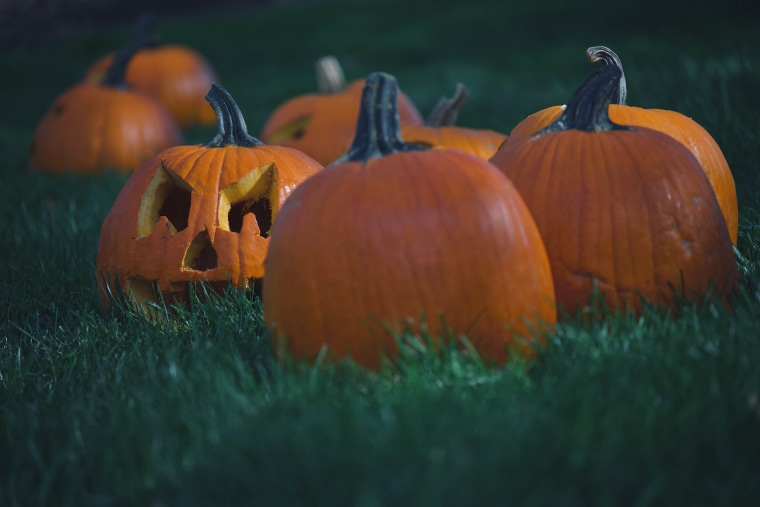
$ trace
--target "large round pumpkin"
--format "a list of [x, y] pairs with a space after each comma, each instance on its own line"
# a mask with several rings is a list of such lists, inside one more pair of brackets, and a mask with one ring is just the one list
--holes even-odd
[[498, 148], [508, 137], [504, 134], [488, 129], [475, 129], [457, 126], [455, 123], [462, 106], [469, 95], [467, 88], [462, 84], [458, 82], [455, 94], [452, 98], [442, 97], [433, 108], [423, 124], [410, 124], [402, 126], [401, 135], [405, 141], [415, 144], [421, 144], [433, 147], [439, 147], [459, 149], [488, 161], [493, 156]]
[[[609, 115], [612, 121], [624, 125], [647, 127], [665, 133], [685, 145], [697, 159], [706, 174], [715, 194], [727, 225], [732, 242], [736, 243], [738, 236], [738, 205], [734, 180], [727, 162], [719, 146], [712, 136], [697, 122], [682, 114], [672, 110], [643, 108], [626, 105], [627, 89], [624, 73], [609, 109]], [[553, 106], [532, 114], [516, 125], [510, 134], [511, 139], [531, 135], [555, 121], [561, 114], [565, 106]], [[623, 72], [621, 60], [612, 50], [603, 46], [594, 46], [587, 49], [587, 56], [593, 62], [601, 61], [608, 65], [614, 65]]]
[[29, 166], [31, 170], [63, 174], [69, 171], [76, 174], [99, 173], [109, 169], [125, 172], [133, 171], [142, 163], [164, 149], [182, 143], [182, 135], [178, 126], [167, 110], [156, 100], [128, 87], [124, 80], [124, 70], [138, 48], [132, 44], [128, 44], [120, 50], [99, 82], [83, 82], [72, 87], [59, 96], [41, 120], [35, 131], [30, 151]]
[[[364, 80], [360, 79], [346, 85], [343, 72], [337, 59], [331, 55], [318, 60], [316, 64], [317, 80], [319, 85], [318, 92], [297, 96], [286, 101], [276, 108], [266, 121], [261, 133], [261, 139], [268, 144], [294, 147], [308, 154], [321, 163], [327, 165], [345, 154], [353, 139], [360, 107], [361, 97]], [[402, 124], [419, 124], [423, 122], [421, 115], [411, 100], [403, 93], [398, 94], [398, 109]]]
[[140, 303], [156, 301], [158, 297], [183, 301], [187, 295], [189, 281], [206, 281], [216, 285], [246, 287], [263, 276], [271, 223], [288, 196], [299, 183], [322, 168], [316, 161], [295, 149], [267, 146], [248, 134], [243, 118], [234, 99], [220, 86], [214, 83], [207, 97], [218, 116], [220, 132], [210, 142], [200, 145], [174, 147], [163, 151], [146, 163], [129, 178], [117, 197], [101, 229], [97, 258], [98, 281], [106, 306], [108, 296], [124, 291]]
[[644, 300], [675, 308], [682, 300], [700, 299], [712, 290], [727, 295], [737, 286], [738, 274], [731, 241], [717, 201], [704, 172], [695, 158], [684, 145], [663, 133], [644, 127], [621, 126], [610, 121], [607, 110], [622, 73], [617, 66], [606, 66], [593, 72], [575, 93], [556, 122], [531, 136], [511, 137], [491, 160], [516, 186], [532, 213], [544, 240], [551, 263], [558, 304], [564, 311], [571, 314], [590, 305], [596, 289], [611, 309], [640, 311]]
[[542, 241], [529, 212], [510, 182], [488, 162], [458, 150], [429, 148], [403, 142], [399, 133], [396, 80], [390, 75], [375, 72], [366, 79], [355, 140], [347, 155], [298, 187], [279, 212], [273, 227], [262, 292], [265, 318], [278, 354], [286, 352], [295, 358], [313, 360], [325, 346], [333, 359], [349, 357], [372, 369], [397, 350], [393, 334], [406, 328], [419, 332], [424, 320], [434, 340], [451, 329], [456, 335], [465, 334], [487, 361], [505, 361], [512, 350], [530, 357], [536, 349], [528, 343], [556, 321], [551, 273]]
[[[212, 83], [218, 81], [216, 72], [208, 61], [194, 49], [180, 44], [158, 44], [150, 29], [149, 18], [142, 18], [133, 36], [133, 40], [140, 45], [140, 49], [128, 65], [125, 80], [130, 86], [155, 98], [165, 106], [182, 128], [198, 125], [210, 126], [216, 122], [216, 117], [213, 109], [204, 98]], [[109, 53], [96, 60], [86, 72], [85, 81], [98, 81], [112, 61], [114, 54]]]

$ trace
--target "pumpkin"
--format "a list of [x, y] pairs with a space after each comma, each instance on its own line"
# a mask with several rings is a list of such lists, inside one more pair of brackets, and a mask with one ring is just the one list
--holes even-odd
[[[150, 95], [160, 101], [170, 112], [182, 129], [195, 125], [210, 126], [215, 125], [216, 117], [213, 109], [204, 98], [212, 83], [218, 81], [216, 72], [208, 61], [194, 49], [180, 44], [159, 44], [150, 29], [152, 18], [142, 17], [133, 35], [133, 41], [141, 47], [127, 67], [126, 82], [135, 89]], [[85, 75], [85, 81], [98, 81], [112, 61], [114, 54], [110, 53], [101, 57], [90, 66]]]
[[61, 175], [69, 171], [75, 174], [100, 173], [110, 169], [122, 172], [132, 172], [142, 163], [164, 149], [182, 143], [182, 134], [177, 124], [163, 106], [152, 98], [129, 88], [124, 81], [124, 69], [138, 48], [132, 44], [128, 44], [120, 49], [108, 70], [99, 82], [84, 82], [71, 87], [57, 98], [36, 127], [30, 149], [29, 168], [34, 171], [44, 171]]
[[532, 136], [510, 137], [491, 160], [514, 184], [530, 209], [544, 240], [551, 264], [558, 306], [568, 314], [589, 307], [596, 289], [608, 308], [639, 313], [645, 301], [676, 309], [682, 300], [698, 300], [711, 291], [721, 292], [727, 305], [727, 296], [737, 287], [738, 275], [731, 241], [714, 193], [697, 160], [685, 146], [666, 134], [644, 127], [620, 126], [609, 119], [608, 108], [623, 73], [617, 66], [605, 66], [594, 71], [576, 91], [557, 120]]
[[205, 281], [215, 288], [227, 287], [228, 283], [244, 289], [263, 276], [271, 223], [290, 193], [299, 183], [322, 168], [315, 160], [292, 148], [267, 146], [249, 134], [238, 106], [226, 90], [214, 83], [206, 97], [218, 116], [219, 133], [206, 144], [173, 147], [161, 152], [132, 174], [118, 195], [102, 226], [97, 256], [98, 281], [104, 304], [108, 307], [108, 297], [124, 291], [137, 303], [154, 302], [159, 298], [181, 302], [187, 298], [189, 281]]
[[327, 346], [329, 359], [351, 359], [372, 370], [397, 351], [393, 333], [403, 330], [419, 331], [425, 325], [434, 339], [447, 332], [464, 333], [487, 361], [505, 361], [511, 352], [531, 357], [542, 333], [557, 320], [551, 275], [544, 246], [530, 214], [512, 185], [491, 163], [454, 149], [433, 149], [401, 140], [396, 106], [398, 86], [394, 76], [375, 72], [366, 79], [355, 138], [348, 154], [299, 186], [280, 210], [273, 227], [262, 292], [265, 319], [277, 354], [311, 362]]
[[402, 138], [410, 143], [458, 149], [474, 155], [485, 160], [490, 159], [495, 153], [498, 148], [506, 139], [506, 135], [492, 130], [484, 129], [476, 129], [454, 126], [462, 106], [469, 95], [467, 88], [462, 84], [458, 82], [455, 94], [451, 99], [442, 97], [433, 108], [423, 124], [410, 124], [402, 126], [401, 131]]
[[[267, 119], [261, 133], [261, 139], [268, 144], [290, 146], [305, 152], [324, 165], [329, 164], [345, 154], [351, 144], [359, 112], [363, 85], [363, 79], [356, 80], [346, 86], [343, 70], [335, 56], [327, 56], [318, 60], [316, 64], [317, 81], [319, 85], [318, 92], [297, 96], [286, 101], [276, 108]], [[398, 108], [402, 123], [417, 124], [422, 123], [423, 119], [416, 107], [406, 95], [399, 93], [398, 100]]]
[[[647, 127], [667, 134], [685, 145], [697, 159], [708, 178], [715, 194], [728, 227], [732, 242], [736, 244], [738, 236], [738, 205], [735, 184], [730, 168], [719, 146], [712, 136], [696, 121], [676, 111], [661, 109], [648, 109], [625, 105], [627, 96], [626, 82], [624, 73], [609, 109], [611, 121], [626, 125]], [[515, 138], [532, 134], [545, 127], [557, 119], [565, 106], [553, 106], [532, 114], [515, 126], [509, 136]], [[614, 65], [623, 72], [621, 60], [612, 50], [603, 46], [594, 46], [587, 49], [587, 56], [593, 62], [601, 61], [608, 65]]]

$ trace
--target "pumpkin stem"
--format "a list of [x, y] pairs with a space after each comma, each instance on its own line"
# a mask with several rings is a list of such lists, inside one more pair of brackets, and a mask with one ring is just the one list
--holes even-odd
[[343, 70], [338, 60], [335, 56], [329, 55], [318, 59], [315, 65], [319, 93], [328, 94], [332, 94], [337, 93], [345, 89], [346, 83]]
[[441, 97], [432, 109], [425, 121], [424, 124], [431, 127], [450, 126], [455, 124], [459, 113], [463, 105], [469, 97], [469, 92], [465, 85], [457, 82], [455, 94], [452, 98]]
[[125, 79], [127, 67], [135, 54], [140, 50], [145, 47], [146, 39], [142, 37], [133, 36], [128, 42], [117, 50], [110, 65], [103, 75], [100, 81], [100, 85], [126, 89], [128, 86]]
[[400, 132], [400, 122], [397, 103], [398, 97], [398, 84], [396, 78], [386, 73], [376, 72], [368, 76], [363, 87], [361, 107], [359, 114], [354, 140], [346, 155], [335, 161], [330, 165], [336, 165], [343, 162], [355, 162], [360, 161], [365, 163], [371, 159], [378, 158], [399, 152], [428, 149], [428, 147], [404, 142]]
[[612, 104], [625, 105], [627, 97], [627, 87], [626, 80], [621, 61], [617, 54], [610, 49], [604, 46], [591, 46], [586, 51], [586, 55], [593, 64], [601, 60], [607, 65], [613, 65], [619, 68], [621, 72], [621, 76], [616, 94], [613, 98]]
[[622, 71], [617, 66], [607, 65], [593, 71], [575, 91], [566, 105], [565, 110], [555, 122], [535, 134], [540, 135], [552, 132], [570, 130], [578, 130], [590, 132], [597, 132], [613, 130], [631, 130], [631, 127], [622, 126], [614, 123], [610, 120], [608, 110], [613, 97], [618, 89], [617, 85], [622, 75]]
[[159, 44], [159, 37], [154, 30], [155, 18], [154, 14], [150, 11], [145, 11], [140, 17], [136, 23], [132, 37], [143, 41], [143, 47], [148, 48], [156, 48]]
[[228, 91], [217, 83], [212, 83], [211, 88], [205, 97], [216, 113], [219, 130], [215, 137], [202, 146], [209, 148], [215, 148], [235, 145], [245, 147], [263, 146], [263, 142], [248, 133], [246, 124], [238, 105]]

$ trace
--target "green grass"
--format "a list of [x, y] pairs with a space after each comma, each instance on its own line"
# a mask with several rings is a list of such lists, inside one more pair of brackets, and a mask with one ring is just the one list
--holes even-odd
[[[130, 311], [101, 312], [95, 288], [94, 266], [100, 226], [126, 177], [55, 178], [25, 171], [34, 126], [56, 96], [80, 77], [90, 62], [128, 37], [131, 25], [92, 31], [54, 45], [3, 50], [0, 56], [0, 87], [5, 98], [0, 121], [0, 209], [5, 241], [0, 260], [0, 505], [363, 505], [754, 505], [760, 497], [760, 138], [760, 49], [756, 41], [756, 8], [738, 0], [718, 8], [678, 1], [663, 10], [652, 0], [613, 12], [587, 1], [572, 8], [559, 1], [516, 4], [493, 2], [309, 2], [257, 10], [216, 11], [159, 22], [164, 40], [192, 45], [213, 62], [225, 87], [236, 97], [254, 134], [279, 101], [314, 88], [313, 60], [329, 52], [339, 56], [350, 79], [378, 70], [391, 72], [424, 113], [460, 80], [472, 90], [459, 124], [506, 131], [534, 110], [563, 102], [592, 68], [583, 55], [587, 46], [605, 44], [622, 56], [629, 80], [629, 104], [678, 110], [700, 122], [721, 145], [737, 182], [741, 227], [737, 250], [744, 291], [731, 313], [711, 303], [686, 309], [678, 319], [653, 308], [640, 319], [617, 316], [596, 323], [562, 322], [536, 364], [489, 368], [451, 346], [436, 354], [411, 338], [400, 360], [375, 374], [347, 365], [274, 364], [257, 297], [233, 291], [179, 312], [176, 329], [149, 324]], [[214, 129], [188, 131], [187, 142], [207, 141]]]

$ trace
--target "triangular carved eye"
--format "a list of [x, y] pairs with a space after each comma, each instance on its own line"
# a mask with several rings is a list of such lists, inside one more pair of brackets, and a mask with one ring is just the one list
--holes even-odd
[[159, 168], [147, 188], [142, 198], [138, 218], [138, 238], [146, 237], [150, 235], [161, 216], [167, 216], [172, 234], [187, 229], [191, 202], [192, 189], [182, 180], [174, 176], [163, 168]]
[[191, 242], [186, 251], [183, 261], [183, 269], [195, 271], [208, 271], [219, 266], [219, 261], [217, 253], [214, 248], [207, 232], [203, 231]]
[[276, 186], [277, 178], [277, 172], [274, 164], [268, 164], [254, 169], [238, 181], [229, 185], [220, 191], [219, 210], [219, 222], [222, 229], [238, 233], [242, 231], [243, 217], [249, 213], [254, 214], [261, 236], [266, 237], [271, 229], [273, 212], [270, 196]]

